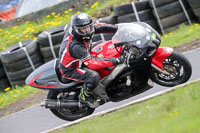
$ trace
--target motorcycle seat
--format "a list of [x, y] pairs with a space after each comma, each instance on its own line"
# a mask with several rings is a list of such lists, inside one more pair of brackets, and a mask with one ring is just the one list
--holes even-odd
[[62, 82], [62, 77], [60, 76], [62, 76], [60, 71], [59, 64], [59, 60], [57, 58], [55, 66], [56, 73], [58, 78], [61, 83], [66, 84], [73, 82], [74, 82], [74, 80], [66, 79], [65, 82]]

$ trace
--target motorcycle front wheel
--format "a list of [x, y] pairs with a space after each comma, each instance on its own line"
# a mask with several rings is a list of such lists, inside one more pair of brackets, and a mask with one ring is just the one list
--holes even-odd
[[[64, 120], [71, 121], [76, 120], [80, 118], [84, 117], [93, 113], [95, 109], [93, 109], [89, 107], [83, 107], [79, 109], [70, 109], [64, 108], [66, 109], [50, 109], [51, 112], [58, 117]], [[79, 92], [74, 92], [72, 93], [73, 95], [70, 94], [70, 95], [66, 92], [53, 91], [49, 91], [47, 97], [47, 99], [53, 99], [58, 100], [56, 99], [63, 100], [61, 99], [68, 100], [72, 100], [77, 101], [79, 100], [78, 95], [79, 97]]]
[[188, 81], [191, 76], [192, 72], [192, 68], [190, 63], [188, 59], [182, 54], [181, 53], [173, 52], [172, 54], [163, 61], [163, 68], [166, 69], [164, 70], [170, 74], [164, 74], [158, 71], [153, 68], [151, 68], [150, 76], [153, 81], [158, 84], [163, 86], [170, 87], [176, 86], [176, 85], [184, 83]]

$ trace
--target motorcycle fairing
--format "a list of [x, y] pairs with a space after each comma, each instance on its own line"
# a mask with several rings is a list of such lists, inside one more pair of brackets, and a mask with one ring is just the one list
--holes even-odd
[[55, 59], [49, 62], [44, 64], [38, 68], [33, 72], [30, 74], [26, 80], [26, 84], [29, 84], [31, 86], [42, 89], [49, 89], [62, 90], [68, 88], [68, 89], [79, 85], [80, 84], [84, 84], [80, 82], [71, 82], [67, 84], [64, 84], [60, 82], [56, 71], [56, 64], [58, 63], [58, 59]]
[[63, 87], [56, 86], [52, 86], [42, 85], [41, 83], [39, 84], [41, 85], [37, 84], [36, 80], [44, 74], [46, 73], [42, 73], [40, 74], [34, 78], [29, 82], [29, 85], [36, 87], [45, 88], [61, 88]]
[[163, 61], [169, 56], [173, 53], [173, 49], [168, 47], [159, 47], [156, 52], [152, 59], [152, 63], [161, 69], [164, 70], [163, 65]]

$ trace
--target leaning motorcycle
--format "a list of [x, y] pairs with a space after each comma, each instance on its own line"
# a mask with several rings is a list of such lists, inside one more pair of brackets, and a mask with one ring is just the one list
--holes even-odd
[[[171, 87], [187, 82], [191, 76], [192, 70], [191, 65], [187, 58], [183, 54], [176, 52], [171, 48], [167, 47], [159, 47], [161, 39], [158, 33], [151, 27], [145, 23], [142, 22], [138, 23], [128, 23], [118, 24], [118, 29], [112, 39], [112, 40], [101, 43], [95, 46], [91, 50], [91, 55], [98, 58], [117, 58], [122, 55], [126, 58], [125, 62], [122, 64], [102, 69], [96, 70], [100, 75], [101, 79], [98, 85], [93, 91], [93, 95], [100, 106], [109, 101], [116, 102], [120, 101], [139, 94], [153, 87], [153, 82], [163, 86]], [[41, 66], [31, 73], [26, 80], [26, 84], [44, 90], [48, 90], [47, 98], [41, 105], [50, 109], [53, 114], [62, 119], [69, 121], [75, 120], [83, 117], [92, 114], [95, 109], [89, 107], [78, 99], [83, 83], [81, 82], [76, 82], [72, 80], [66, 84], [61, 83], [60, 79], [59, 64], [59, 59], [55, 59]]]

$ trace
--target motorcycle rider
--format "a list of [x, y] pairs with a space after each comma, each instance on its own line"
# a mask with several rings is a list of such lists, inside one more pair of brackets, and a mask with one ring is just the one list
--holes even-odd
[[91, 46], [93, 34], [96, 33], [115, 33], [118, 29], [117, 25], [111, 25], [99, 23], [94, 23], [90, 16], [88, 14], [84, 13], [78, 13], [71, 17], [71, 26], [67, 32], [66, 33], [60, 48], [59, 55], [60, 62], [59, 66], [61, 74], [61, 81], [64, 83], [68, 83], [70, 79], [79, 82], [84, 82], [83, 88], [81, 89], [80, 96], [80, 101], [87, 104], [88, 106], [92, 108], [96, 108], [96, 102], [92, 94], [93, 89], [97, 86], [100, 80], [100, 76], [98, 72], [95, 71], [95, 70], [113, 66], [124, 62], [124, 58], [125, 57], [121, 56], [118, 58], [112, 58], [108, 59], [102, 58], [96, 58], [91, 55], [89, 50]]

